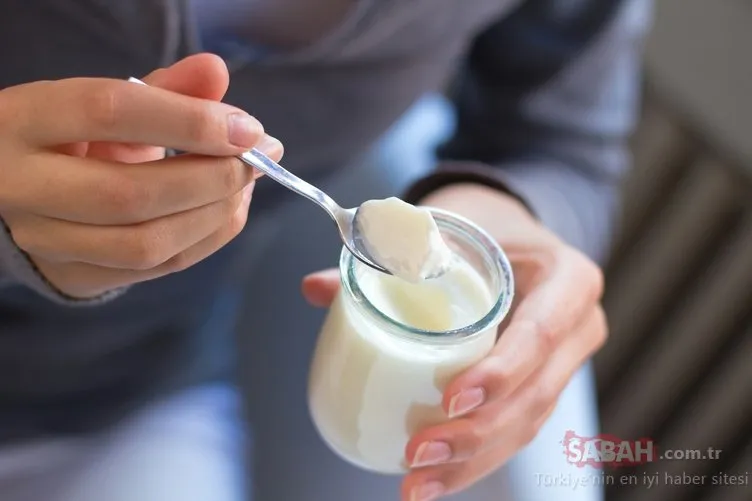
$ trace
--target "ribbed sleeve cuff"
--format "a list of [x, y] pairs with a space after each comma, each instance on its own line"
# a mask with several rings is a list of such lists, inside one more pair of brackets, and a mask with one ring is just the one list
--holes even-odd
[[419, 179], [409, 186], [403, 197], [406, 202], [414, 204], [431, 193], [439, 189], [453, 184], [466, 183], [480, 184], [500, 191], [516, 199], [528, 209], [534, 216], [538, 217], [537, 212], [526, 197], [513, 188], [513, 183], [498, 169], [482, 163], [465, 161], [451, 161], [441, 163], [436, 170], [426, 176]]

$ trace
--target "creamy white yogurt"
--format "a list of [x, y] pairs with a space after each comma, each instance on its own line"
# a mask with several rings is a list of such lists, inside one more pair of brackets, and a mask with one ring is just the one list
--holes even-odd
[[428, 209], [414, 206], [394, 197], [381, 200], [371, 200], [364, 203], [359, 207], [356, 222], [364, 245], [375, 261], [397, 277], [413, 283], [441, 274], [451, 265], [452, 253], [444, 241], [433, 217]]
[[[411, 435], [425, 427], [447, 420], [441, 405], [443, 391], [447, 383], [458, 374], [484, 357], [495, 344], [497, 321], [475, 335], [451, 342], [432, 340], [430, 335], [401, 336], [363, 313], [362, 307], [343, 288], [331, 308], [321, 331], [311, 370], [309, 386], [309, 404], [313, 420], [321, 435], [333, 450], [348, 461], [362, 468], [383, 473], [399, 473], [405, 471], [405, 447]], [[497, 299], [496, 291], [491, 291], [486, 279], [466, 261], [458, 259], [445, 275], [437, 279], [412, 283], [378, 272], [360, 264], [356, 265], [357, 283], [367, 300], [382, 314], [399, 324], [434, 332], [440, 337], [442, 332], [466, 327], [477, 322], [489, 312]]]

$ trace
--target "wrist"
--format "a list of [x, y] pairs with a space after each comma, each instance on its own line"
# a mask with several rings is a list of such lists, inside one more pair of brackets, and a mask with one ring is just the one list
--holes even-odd
[[490, 187], [473, 183], [457, 183], [440, 188], [428, 194], [418, 201], [419, 205], [427, 205], [457, 212], [467, 211], [468, 203], [480, 207], [491, 204], [504, 213], [526, 218], [535, 219], [533, 215], [522, 202], [513, 196]]
[[526, 206], [515, 197], [495, 189], [478, 184], [468, 183], [459, 183], [443, 187], [430, 193], [418, 201], [419, 205], [430, 206], [454, 212], [477, 222], [489, 219], [511, 219], [517, 221], [528, 221], [532, 223], [538, 222], [534, 215], [528, 210]]
[[453, 212], [472, 221], [488, 232], [501, 243], [512, 237], [537, 240], [555, 241], [555, 236], [547, 230], [522, 202], [513, 196], [498, 190], [478, 184], [468, 183], [459, 183], [446, 186], [430, 193], [418, 201], [419, 205], [429, 206]]

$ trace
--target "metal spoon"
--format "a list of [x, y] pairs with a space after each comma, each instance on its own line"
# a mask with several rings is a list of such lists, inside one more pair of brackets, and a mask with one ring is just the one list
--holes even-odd
[[[339, 205], [325, 192], [288, 171], [261, 152], [255, 148], [236, 157], [243, 162], [256, 168], [285, 187], [315, 203], [327, 212], [337, 227], [342, 241], [347, 248], [359, 261], [376, 270], [391, 275], [391, 271], [378, 264], [367, 248], [357, 220], [360, 208], [344, 208]], [[442, 276], [448, 269], [442, 268], [425, 279], [433, 279]]]
[[342, 242], [357, 259], [373, 269], [388, 274], [392, 274], [389, 270], [378, 264], [366, 248], [357, 222], [358, 208], [344, 208], [335, 202], [331, 197], [321, 190], [291, 173], [255, 148], [238, 156], [241, 161], [256, 168], [285, 187], [317, 204], [327, 213], [336, 224]]
[[[256, 168], [271, 178], [292, 191], [309, 199], [325, 210], [337, 226], [342, 241], [346, 247], [359, 261], [376, 270], [388, 274], [392, 273], [376, 262], [366, 248], [363, 242], [363, 238], [358, 228], [357, 219], [358, 208], [345, 209], [336, 203], [331, 197], [321, 190], [291, 173], [260, 151], [256, 148], [236, 156], [244, 163]], [[127, 81], [143, 85], [148, 84], [132, 77]]]

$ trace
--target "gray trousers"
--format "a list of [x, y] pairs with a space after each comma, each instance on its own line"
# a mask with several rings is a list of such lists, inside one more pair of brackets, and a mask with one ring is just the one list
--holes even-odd
[[[221, 385], [193, 389], [147, 407], [112, 430], [94, 436], [29, 444], [0, 450], [0, 500], [5, 501], [241, 501], [251, 498], [255, 501], [386, 501], [398, 499], [400, 478], [370, 474], [350, 466], [331, 453], [317, 435], [309, 418], [306, 399], [307, 373], [318, 330], [325, 312], [308, 307], [299, 292], [300, 280], [306, 273], [336, 265], [340, 247], [332, 221], [310, 202], [293, 198], [274, 214], [254, 216], [252, 207], [249, 228], [243, 237], [255, 241], [247, 262], [249, 279], [245, 284], [237, 339], [241, 363], [241, 390]], [[460, 501], [488, 501], [599, 500], [601, 489], [561, 485], [548, 479], [561, 475], [592, 478], [596, 472], [584, 472], [567, 463], [560, 443], [568, 429], [586, 437], [597, 432], [592, 380], [588, 366], [577, 375], [564, 394], [558, 408], [537, 439], [506, 467], [453, 500]], [[366, 199], [394, 195], [432, 163], [427, 148], [451, 126], [442, 102], [430, 99], [418, 105], [361, 167], [332, 178], [323, 187], [345, 206], [354, 206]]]

